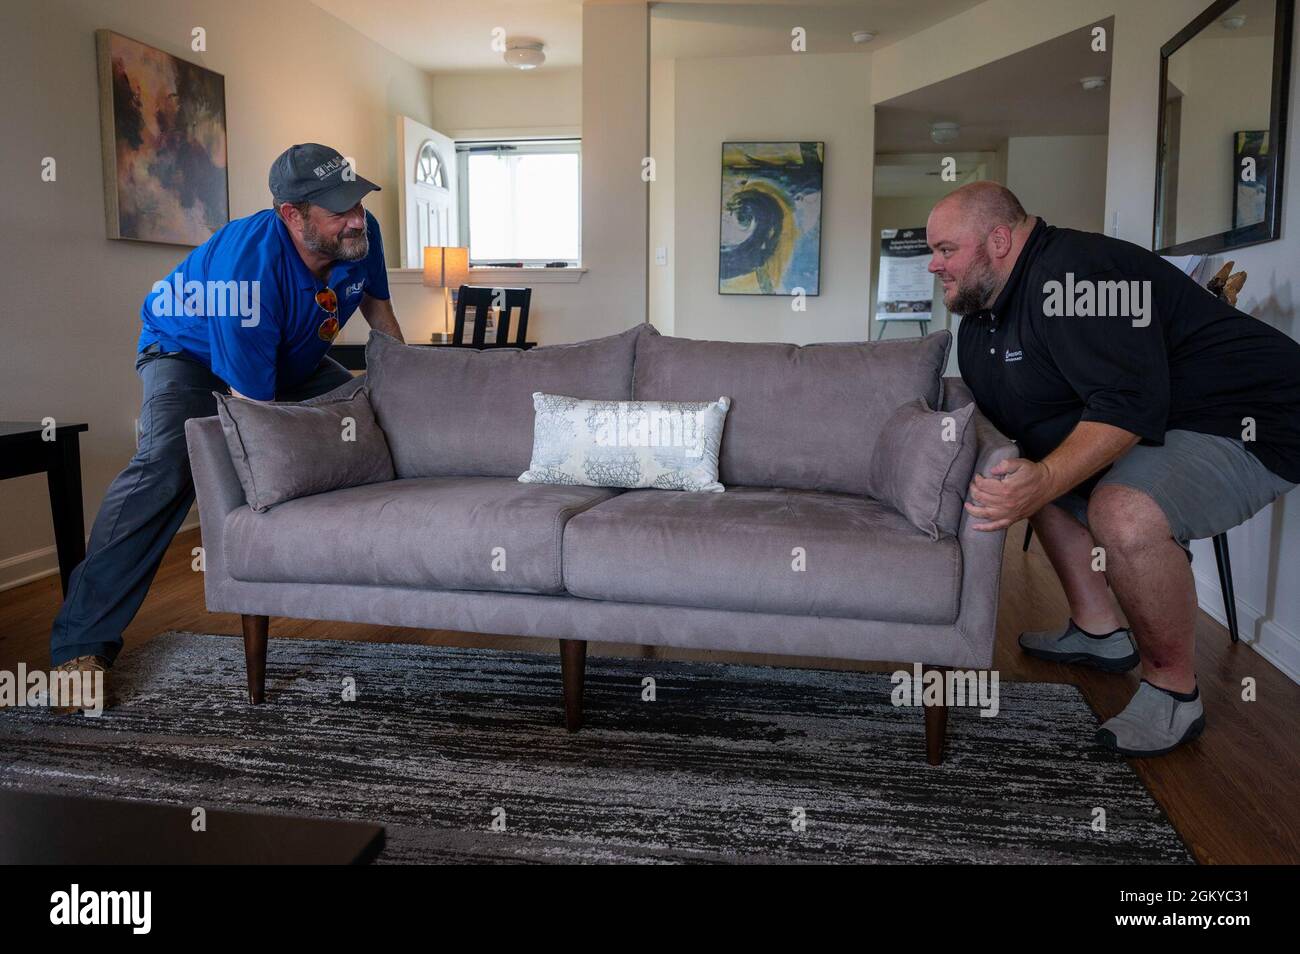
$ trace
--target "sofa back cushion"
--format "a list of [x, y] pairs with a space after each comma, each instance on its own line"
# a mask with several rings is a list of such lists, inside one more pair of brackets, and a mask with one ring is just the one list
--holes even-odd
[[856, 343], [793, 344], [718, 342], [660, 336], [651, 329], [638, 340], [633, 388], [634, 400], [686, 401], [709, 400], [723, 393], [732, 399], [722, 439], [718, 480], [725, 484], [865, 494], [873, 450], [888, 417], [900, 406], [918, 398], [939, 407], [942, 377], [951, 343], [951, 333], [945, 330], [917, 339]]
[[540, 391], [604, 400], [629, 400], [636, 340], [647, 326], [640, 325], [620, 334], [581, 342], [540, 347], [530, 350], [408, 346], [383, 333], [372, 332], [366, 347], [368, 388], [378, 421], [387, 436], [398, 478], [456, 476], [507, 476], [515, 478], [529, 467], [533, 443], [533, 393]]

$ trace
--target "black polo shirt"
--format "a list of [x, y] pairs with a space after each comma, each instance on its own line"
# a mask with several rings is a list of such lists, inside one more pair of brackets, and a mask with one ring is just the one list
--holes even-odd
[[[1152, 251], [1108, 236], [1049, 226], [1039, 219], [993, 307], [963, 318], [958, 335], [960, 373], [974, 395], [978, 408], [1032, 460], [1041, 460], [1060, 444], [1081, 420], [1107, 423], [1137, 434], [1143, 444], [1162, 445], [1165, 431], [1179, 429], [1243, 439], [1244, 417], [1255, 419], [1255, 439], [1244, 444], [1269, 470], [1292, 482], [1300, 482], [1300, 344], [1282, 332], [1229, 306]], [[1149, 324], [1134, 326], [1134, 305], [1145, 299]], [[1126, 312], [1116, 282], [1125, 282], [1131, 297]], [[1075, 488], [1087, 495], [1100, 474]]]

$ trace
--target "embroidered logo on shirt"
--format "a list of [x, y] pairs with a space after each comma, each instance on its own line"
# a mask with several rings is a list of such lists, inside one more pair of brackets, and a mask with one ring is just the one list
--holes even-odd
[[1023, 352], [1019, 350], [1015, 351], [1010, 351], [1009, 349], [1004, 352], [1004, 362], [1012, 362], [1022, 360]]
[[361, 292], [365, 285], [365, 280], [361, 280], [346, 287], [345, 294], [349, 297], [353, 297]]

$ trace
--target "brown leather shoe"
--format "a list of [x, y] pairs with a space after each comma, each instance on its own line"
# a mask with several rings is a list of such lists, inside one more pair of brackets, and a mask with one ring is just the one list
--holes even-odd
[[[78, 672], [85, 674], [75, 682], [60, 683], [56, 676], [49, 687], [51, 710], [57, 714], [70, 714], [90, 710], [101, 710], [108, 705], [107, 676], [110, 663], [106, 658], [93, 655], [83, 655], [67, 661], [54, 668], [54, 674]], [[95, 673], [101, 673], [97, 680]]]

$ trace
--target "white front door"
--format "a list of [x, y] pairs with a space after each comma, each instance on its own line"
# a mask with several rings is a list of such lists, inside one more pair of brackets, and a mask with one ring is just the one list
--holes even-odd
[[457, 183], [454, 142], [448, 137], [408, 117], [398, 116], [398, 142], [402, 163], [399, 185], [400, 224], [402, 237], [401, 265], [405, 268], [420, 268], [423, 264], [423, 248], [427, 246], [454, 246], [459, 244]]

